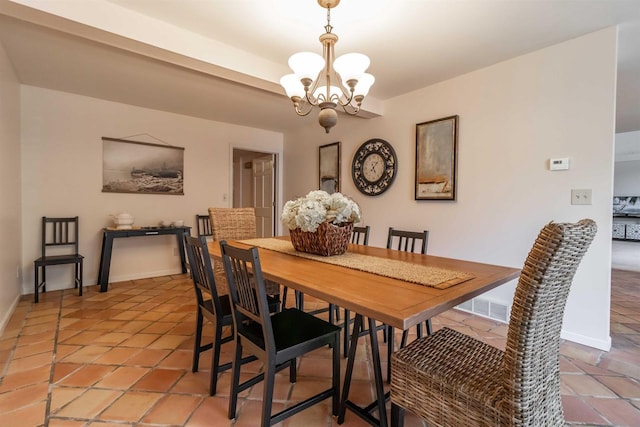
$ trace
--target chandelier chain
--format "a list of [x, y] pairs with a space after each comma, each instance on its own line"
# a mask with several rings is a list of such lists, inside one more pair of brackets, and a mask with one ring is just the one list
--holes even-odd
[[333, 28], [330, 23], [330, 14], [331, 8], [329, 7], [327, 7], [327, 24], [324, 28], [327, 33], [331, 33], [331, 32]]

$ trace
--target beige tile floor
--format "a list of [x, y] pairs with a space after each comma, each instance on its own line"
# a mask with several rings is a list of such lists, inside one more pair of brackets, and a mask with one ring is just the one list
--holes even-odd
[[[56, 427], [191, 426], [212, 426], [233, 425], [225, 416], [228, 400], [229, 372], [221, 374], [216, 397], [207, 396], [210, 357], [206, 351], [201, 360], [201, 372], [191, 373], [191, 363], [194, 323], [194, 304], [190, 281], [184, 276], [163, 277], [112, 284], [108, 293], [99, 293], [96, 286], [88, 287], [83, 298], [70, 290], [45, 293], [38, 304], [32, 304], [32, 295], [23, 297], [0, 339], [0, 426], [15, 427], [45, 426]], [[563, 341], [561, 352], [562, 392], [565, 417], [569, 425], [640, 426], [640, 273], [614, 270], [611, 313], [612, 351], [606, 352]], [[329, 350], [321, 349], [300, 360], [297, 384], [290, 384], [284, 374], [278, 374], [274, 402], [274, 412], [328, 384]], [[433, 320], [434, 327], [449, 326], [500, 347], [505, 344], [506, 325], [451, 309]], [[361, 404], [373, 398], [369, 361], [365, 345], [360, 345], [354, 375], [351, 398]], [[258, 384], [242, 394], [235, 426], [255, 426], [259, 423], [262, 385]], [[328, 402], [324, 402], [280, 423], [285, 426], [337, 426], [330, 414]], [[354, 414], [348, 412], [344, 426], [364, 426]], [[260, 370], [259, 362], [244, 367], [246, 374]], [[408, 415], [407, 426], [423, 425], [419, 420]], [[227, 347], [222, 357], [228, 358], [230, 351]], [[315, 303], [307, 298], [307, 306]]]

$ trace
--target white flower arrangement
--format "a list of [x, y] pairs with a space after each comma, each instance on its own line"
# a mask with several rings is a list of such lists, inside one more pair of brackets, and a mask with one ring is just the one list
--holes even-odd
[[361, 214], [358, 204], [349, 198], [340, 193], [329, 194], [321, 190], [310, 191], [306, 196], [297, 199], [288, 201], [284, 206], [282, 214], [282, 222], [291, 230], [299, 228], [303, 231], [310, 232], [315, 232], [320, 224], [324, 222], [328, 222], [338, 225], [351, 222], [356, 223], [360, 221]]

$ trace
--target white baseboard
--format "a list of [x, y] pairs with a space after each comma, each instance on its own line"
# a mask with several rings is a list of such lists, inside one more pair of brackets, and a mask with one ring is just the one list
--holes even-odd
[[[129, 275], [113, 276], [108, 277], [110, 283], [130, 280], [134, 280], [148, 278], [172, 275], [182, 274], [181, 268], [176, 269], [164, 270], [146, 272], [133, 274]], [[97, 284], [97, 278], [91, 281]]]
[[17, 295], [14, 300], [11, 304], [8, 310], [6, 310], [3, 316], [0, 320], [0, 337], [4, 332], [5, 328], [14, 312], [19, 301], [21, 297], [21, 295]]
[[601, 340], [579, 334], [574, 333], [562, 330], [561, 334], [561, 338], [573, 342], [595, 348], [601, 350], [606, 351], [610, 351], [611, 347], [611, 338], [609, 335], [606, 340]]
[[[143, 272], [134, 274], [117, 276], [109, 276], [109, 283], [131, 280], [172, 275], [182, 274], [181, 268], [173, 269], [154, 271]], [[64, 287], [65, 286], [48, 285], [47, 286], [47, 291], [52, 291], [66, 289], [72, 289], [71, 285]], [[88, 278], [84, 277], [84, 287], [98, 284], [97, 281], [97, 277], [93, 278]], [[33, 294], [33, 287], [25, 289], [23, 285], [22, 289], [23, 295], [29, 294]]]

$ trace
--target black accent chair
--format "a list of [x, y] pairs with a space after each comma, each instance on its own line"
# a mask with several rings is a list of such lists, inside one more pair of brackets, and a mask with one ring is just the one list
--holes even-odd
[[[350, 330], [350, 326], [354, 321], [350, 315], [350, 310], [344, 309], [344, 313], [343, 334], [343, 354], [345, 358], [348, 357], [349, 340], [351, 335]], [[351, 237], [351, 243], [356, 244], [368, 245], [370, 230], [370, 226], [354, 226]], [[368, 330], [364, 330], [360, 335], [361, 336], [368, 334]]]
[[[398, 230], [390, 227], [388, 232], [387, 249], [394, 249], [407, 252], [416, 252], [417, 248], [421, 254], [427, 254], [429, 231], [425, 230], [421, 232]], [[431, 336], [432, 330], [431, 319], [425, 321], [426, 334]], [[401, 348], [405, 347], [408, 336], [408, 331], [404, 330], [402, 335]], [[423, 334], [421, 324], [416, 324], [417, 337], [422, 338]], [[390, 339], [389, 347], [393, 352], [393, 339]], [[388, 334], [393, 337], [393, 329], [391, 327]]]
[[[267, 307], [267, 295], [257, 248], [244, 249], [230, 245], [221, 240], [220, 244], [224, 267], [230, 292], [236, 343], [233, 365], [228, 417], [233, 420], [236, 416], [237, 396], [243, 390], [247, 388], [246, 383], [240, 384], [240, 360], [243, 350], [255, 355], [264, 363], [264, 373], [253, 378], [264, 379], [261, 426], [265, 427], [275, 424], [307, 408], [328, 398], [332, 398], [332, 413], [337, 416], [339, 408], [340, 367], [339, 356], [339, 327], [295, 308], [284, 309], [270, 316]], [[332, 386], [276, 414], [271, 414], [276, 369], [289, 365], [290, 382], [296, 382], [296, 358], [327, 345], [332, 347]]]
[[[206, 236], [193, 237], [185, 235], [185, 247], [192, 273], [192, 277], [197, 303], [196, 330], [193, 355], [192, 372], [197, 372], [199, 368], [199, 360], [201, 352], [213, 349], [211, 367], [210, 388], [209, 392], [212, 397], [216, 393], [218, 374], [231, 368], [231, 362], [221, 365], [219, 363], [222, 344], [233, 341], [233, 323], [230, 299], [228, 294], [219, 294], [215, 284], [211, 260], [207, 246]], [[214, 335], [212, 343], [202, 344], [203, 321], [206, 317], [213, 325]], [[271, 312], [279, 311], [279, 301], [268, 296], [268, 305]], [[223, 327], [229, 327], [231, 331], [229, 335], [223, 338]], [[255, 355], [242, 359], [242, 363], [256, 360]]]
[[354, 226], [351, 237], [351, 243], [356, 244], [368, 245], [369, 236], [370, 232], [370, 226]]
[[208, 214], [201, 215], [197, 213], [196, 218], [196, 224], [197, 236], [211, 236], [213, 235], [211, 226], [210, 217]]
[[[79, 289], [79, 296], [83, 295], [83, 262], [84, 256], [78, 253], [79, 229], [79, 221], [78, 216], [74, 217], [56, 218], [42, 216], [42, 223], [41, 248], [41, 256], [34, 261], [34, 299], [35, 303], [39, 303], [39, 289], [46, 293], [46, 266], [56, 265], [74, 264], [74, 287]], [[71, 253], [60, 254], [60, 249]], [[42, 272], [42, 280], [40, 281], [39, 274], [41, 268]]]
[[390, 227], [388, 232], [387, 249], [394, 249], [407, 252], [416, 252], [416, 245], [418, 243], [419, 253], [426, 254], [428, 243], [429, 231], [425, 230], [421, 232], [418, 232], [399, 230]]

